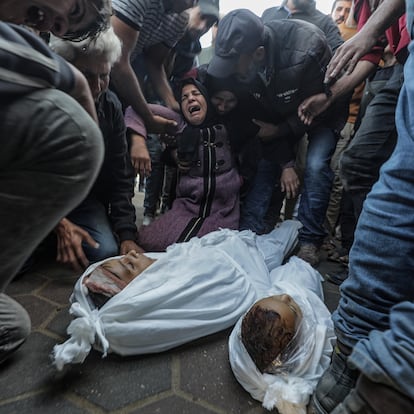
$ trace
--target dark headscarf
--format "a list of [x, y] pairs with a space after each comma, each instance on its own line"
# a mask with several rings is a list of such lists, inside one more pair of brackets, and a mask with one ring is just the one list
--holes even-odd
[[185, 86], [190, 84], [195, 86], [200, 92], [202, 94], [206, 101], [207, 106], [207, 110], [206, 115], [204, 121], [200, 125], [194, 126], [188, 124], [189, 127], [198, 128], [205, 128], [213, 125], [219, 122], [219, 118], [211, 104], [209, 95], [205, 86], [194, 78], [187, 78], [181, 81], [181, 87], [179, 88], [180, 94], [179, 99], [180, 107], [181, 109], [181, 98], [182, 90]]

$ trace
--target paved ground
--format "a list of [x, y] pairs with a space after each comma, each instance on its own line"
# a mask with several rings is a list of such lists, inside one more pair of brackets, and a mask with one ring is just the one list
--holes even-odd
[[[68, 301], [73, 286], [78, 276], [72, 272], [49, 261], [36, 265], [32, 272], [26, 274], [9, 286], [8, 293], [17, 299], [30, 312], [34, 332], [10, 361], [0, 368], [0, 414], [20, 413], [49, 414], [107, 413], [174, 414], [221, 414], [234, 413], [257, 414], [267, 412], [242, 389], [232, 376], [227, 357], [227, 339], [230, 329], [162, 354], [124, 358], [110, 355], [103, 360], [98, 352], [92, 351], [83, 365], [68, 366], [60, 374], [53, 368], [49, 355], [54, 344], [65, 340], [65, 330], [70, 321]], [[325, 282], [326, 303], [331, 310], [335, 308], [338, 300], [338, 290], [336, 286]], [[319, 268], [322, 273], [337, 269], [338, 265], [323, 260]], [[138, 195], [136, 202], [137, 207], [142, 205], [142, 195]], [[139, 219], [143, 209], [137, 208]]]

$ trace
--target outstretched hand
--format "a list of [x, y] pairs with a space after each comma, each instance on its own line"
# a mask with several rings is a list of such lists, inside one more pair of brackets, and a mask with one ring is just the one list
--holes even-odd
[[330, 105], [330, 100], [325, 93], [320, 93], [307, 98], [299, 105], [298, 110], [298, 116], [303, 123], [308, 126], [313, 122], [314, 118], [326, 110]]
[[331, 83], [340, 77], [342, 71], [345, 70], [348, 75], [352, 73], [361, 57], [368, 53], [376, 43], [377, 39], [371, 36], [366, 36], [363, 31], [360, 31], [338, 48], [329, 63], [327, 69], [324, 82], [327, 83]]
[[98, 248], [99, 244], [91, 237], [89, 233], [67, 219], [63, 218], [59, 223], [55, 229], [57, 237], [57, 261], [64, 264], [69, 265], [76, 271], [82, 271], [90, 264], [85, 254], [81, 242], [85, 242], [91, 246], [91, 247]]
[[153, 115], [152, 120], [145, 123], [146, 128], [149, 133], [165, 134], [172, 134], [175, 130], [178, 124], [175, 120], [168, 119], [158, 115]]

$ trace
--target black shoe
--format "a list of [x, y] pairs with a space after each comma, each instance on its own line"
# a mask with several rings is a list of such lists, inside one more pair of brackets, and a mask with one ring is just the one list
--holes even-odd
[[333, 354], [331, 364], [319, 381], [308, 408], [308, 414], [326, 414], [331, 413], [336, 406], [343, 401], [355, 385], [359, 372], [358, 370], [350, 369], [347, 364], [347, 357], [337, 350]]
[[325, 280], [336, 285], [341, 285], [348, 277], [348, 269], [345, 269], [337, 273], [330, 274], [326, 274], [325, 276]]
[[363, 375], [358, 378], [356, 386], [348, 395], [332, 412], [332, 414], [382, 414], [386, 413], [403, 414], [414, 413], [414, 401], [392, 388], [383, 384], [373, 382]]

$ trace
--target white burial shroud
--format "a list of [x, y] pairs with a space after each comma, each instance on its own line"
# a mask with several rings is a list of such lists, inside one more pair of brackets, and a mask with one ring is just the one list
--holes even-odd
[[201, 238], [193, 238], [188, 242], [171, 245], [164, 254], [147, 255], [159, 259], [100, 308], [95, 308], [82, 281], [100, 263], [96, 263], [88, 268], [76, 283], [71, 299], [72, 303], [70, 311], [74, 318], [67, 330], [70, 337], [64, 344], [54, 346], [53, 356], [56, 366], [60, 370], [66, 363], [82, 363], [93, 346], [102, 351], [104, 356], [110, 351], [125, 356], [161, 352], [190, 341], [219, 331], [234, 325], [240, 316], [258, 299], [266, 295], [272, 285], [270, 271], [281, 265], [285, 257], [295, 246], [300, 225], [298, 221], [285, 221], [268, 235], [258, 236], [249, 230], [240, 232], [224, 229], [209, 234]]

